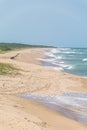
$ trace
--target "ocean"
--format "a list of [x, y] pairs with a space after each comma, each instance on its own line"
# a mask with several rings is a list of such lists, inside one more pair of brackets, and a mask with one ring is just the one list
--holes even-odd
[[45, 51], [44, 54], [48, 57], [45, 59], [38, 59], [43, 61], [43, 65], [55, 69], [59, 71], [62, 71], [73, 74], [85, 77], [87, 77], [87, 48], [56, 48], [54, 49]]

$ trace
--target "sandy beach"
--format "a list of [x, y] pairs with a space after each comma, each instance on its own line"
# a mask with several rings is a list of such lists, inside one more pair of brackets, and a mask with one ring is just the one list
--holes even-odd
[[51, 96], [54, 96], [59, 95], [64, 92], [74, 92], [87, 93], [87, 79], [81, 77], [66, 73], [57, 71], [44, 66], [43, 67], [41, 62], [36, 59], [39, 58], [43, 58], [47, 57], [43, 55], [43, 52], [47, 49], [45, 48], [40, 48], [34, 49], [27, 49], [16, 51], [12, 51], [4, 54], [0, 54], [0, 62], [3, 63], [8, 63], [13, 65], [20, 69], [20, 74], [12, 76], [4, 76], [0, 75], [0, 130], [71, 130], [85, 130], [87, 129], [87, 125], [83, 124], [80, 123], [72, 119], [66, 117], [62, 114], [55, 110], [50, 109], [38, 103], [31, 100], [26, 99], [16, 96], [19, 94], [43, 94]]

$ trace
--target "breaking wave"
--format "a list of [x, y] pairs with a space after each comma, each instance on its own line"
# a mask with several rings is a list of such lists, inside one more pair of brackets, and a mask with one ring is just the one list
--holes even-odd
[[86, 78], [87, 74], [87, 58], [84, 57], [87, 57], [87, 49], [79, 48], [57, 48], [50, 50], [48, 48], [48, 50], [44, 52], [44, 56], [45, 55], [48, 57], [44, 59], [39, 58], [37, 59], [43, 61], [43, 65], [46, 66], [47, 66], [54, 69], [59, 71], [63, 71], [74, 74], [82, 76], [85, 76]]

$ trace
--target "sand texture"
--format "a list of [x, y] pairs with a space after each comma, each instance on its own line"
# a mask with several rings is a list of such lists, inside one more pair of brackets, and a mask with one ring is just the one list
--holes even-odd
[[51, 95], [49, 96], [55, 95], [53, 96], [59, 95], [63, 92], [83, 92], [87, 93], [87, 79], [85, 78], [81, 78], [81, 77], [70, 74], [65, 73], [50, 69], [46, 67], [41, 66], [42, 64], [41, 62], [36, 60], [37, 57], [42, 58], [46, 57], [42, 54], [42, 52], [47, 49], [41, 49], [36, 48], [38, 49], [27, 49], [18, 51], [14, 51], [3, 54], [0, 54], [0, 62], [3, 63], [9, 63], [20, 69], [20, 74], [11, 76], [6, 76], [0, 75], [0, 130], [71, 130], [85, 130], [87, 129], [87, 125], [85, 125], [68, 118], [54, 110], [52, 110], [35, 102], [16, 96], [18, 94], [40, 94]]

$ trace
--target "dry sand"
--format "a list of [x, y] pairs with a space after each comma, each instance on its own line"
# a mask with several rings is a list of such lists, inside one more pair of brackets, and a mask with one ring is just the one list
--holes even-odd
[[[26, 100], [16, 96], [16, 94], [25, 93], [35, 93], [40, 94], [57, 95], [61, 93], [61, 92], [70, 91], [83, 92], [87, 92], [87, 79], [85, 78], [81, 78], [81, 77], [70, 74], [59, 72], [55, 70], [50, 69], [46, 67], [40, 66], [42, 62], [37, 61], [36, 58], [39, 57], [46, 57], [42, 55], [42, 52], [46, 49], [24, 49], [26, 50], [14, 51], [4, 54], [0, 54], [0, 62], [6, 63], [10, 63], [17, 67], [21, 69], [20, 73], [22, 74], [11, 77], [13, 76], [0, 76], [0, 130], [71, 130], [86, 130], [87, 126], [67, 118], [55, 111], [49, 109], [37, 103], [30, 101], [26, 99]], [[11, 59], [11, 57], [15, 57], [15, 59]]]

